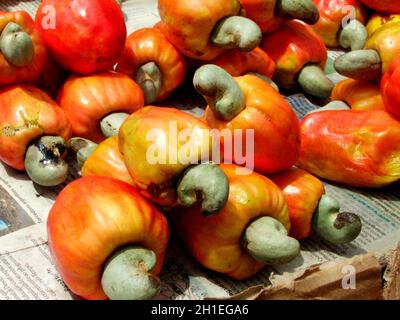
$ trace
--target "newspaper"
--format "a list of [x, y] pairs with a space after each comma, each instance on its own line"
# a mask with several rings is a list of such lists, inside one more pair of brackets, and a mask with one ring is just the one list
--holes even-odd
[[[363, 230], [359, 238], [350, 244], [339, 247], [320, 242], [316, 237], [302, 242], [301, 255], [291, 263], [274, 268], [266, 268], [256, 276], [246, 281], [234, 281], [225, 276], [206, 270], [197, 264], [188, 254], [182, 246], [181, 241], [173, 234], [162, 277], [163, 286], [158, 299], [200, 299], [216, 297], [227, 297], [237, 294], [250, 287], [270, 284], [271, 273], [278, 274], [291, 273], [303, 270], [309, 266], [331, 260], [349, 258], [359, 254], [368, 252], [380, 255], [395, 247], [400, 238], [400, 185], [396, 184], [383, 190], [375, 191], [346, 188], [332, 184], [326, 183], [327, 193], [333, 196], [341, 202], [343, 210], [356, 212], [362, 217]], [[53, 264], [47, 243], [46, 220], [51, 207], [63, 185], [56, 189], [43, 188], [33, 184], [24, 173], [18, 172], [0, 163], [0, 299], [58, 299], [62, 300], [77, 299], [64, 284]], [[128, 0], [123, 2], [123, 7], [129, 32], [144, 26], [150, 26], [158, 21], [156, 0]], [[205, 103], [189, 85], [178, 92], [164, 104], [183, 108], [190, 113], [201, 116]], [[317, 108], [317, 103], [300, 94], [286, 96], [300, 119], [309, 111]], [[9, 1], [1, 0], [0, 10], [10, 10], [21, 9], [26, 10], [34, 16], [39, 1]], [[335, 82], [342, 79], [339, 75], [330, 73], [329, 77]], [[341, 52], [336, 51], [329, 52], [330, 62]], [[318, 101], [319, 106], [325, 102]], [[74, 179], [76, 174], [69, 178]]]

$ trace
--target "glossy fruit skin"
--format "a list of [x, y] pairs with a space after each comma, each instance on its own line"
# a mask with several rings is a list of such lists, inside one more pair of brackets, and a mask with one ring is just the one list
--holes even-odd
[[162, 213], [138, 194], [134, 187], [118, 180], [102, 177], [86, 177], [77, 180], [68, 185], [59, 195], [49, 214], [48, 223], [48, 236], [49, 246], [56, 266], [62, 278], [71, 291], [83, 298], [93, 300], [107, 299], [101, 285], [101, 278], [104, 265], [115, 251], [129, 245], [139, 245], [153, 251], [157, 257], [157, 264], [151, 272], [156, 276], [161, 272], [169, 236], [169, 230], [167, 222]]
[[71, 76], [66, 82], [59, 92], [57, 100], [61, 108], [64, 110], [72, 125], [73, 136], [85, 138], [97, 143], [99, 143], [105, 139], [100, 129], [100, 122], [103, 117], [115, 112], [125, 112], [130, 114], [144, 106], [144, 96], [143, 92], [137, 84], [131, 78], [126, 75], [110, 71], [88, 76]]
[[263, 33], [271, 32], [276, 30], [279, 26], [282, 23], [283, 19], [275, 15], [276, 4], [277, 0], [240, 0], [242, 5], [245, 10], [247, 17], [257, 23], [261, 29]]
[[135, 31], [128, 37], [125, 44], [125, 48], [117, 67], [117, 71], [128, 75], [134, 78], [139, 67], [149, 62], [155, 62], [162, 72], [163, 80], [160, 94], [157, 101], [165, 100], [177, 87], [181, 85], [184, 79], [186, 71], [186, 61], [176, 48], [172, 45], [158, 28], [146, 28]]
[[251, 277], [257, 273], [265, 266], [261, 263], [256, 261], [248, 254], [242, 245], [242, 237], [248, 225], [258, 217], [271, 216], [283, 224], [288, 231], [290, 227], [290, 222], [288, 214], [288, 209], [282, 191], [269, 179], [256, 173], [248, 175], [237, 175], [236, 171], [238, 167], [234, 165], [222, 164], [221, 168], [229, 178], [230, 189], [228, 202], [224, 209], [214, 216], [208, 217], [201, 214], [200, 208], [194, 207], [187, 209], [181, 209], [171, 215], [172, 221], [188, 250], [199, 263], [209, 269], [226, 275], [237, 280], [243, 280]]
[[261, 47], [276, 63], [276, 72], [275, 77], [280, 87], [288, 89], [295, 88], [297, 81], [297, 75], [306, 64], [314, 64], [319, 66], [323, 69], [327, 59], [327, 50], [321, 38], [315, 32], [312, 27], [298, 20], [292, 20], [282, 24], [279, 29], [274, 32], [265, 35]]
[[338, 39], [338, 33], [342, 26], [343, 19], [349, 15], [349, 11], [344, 9], [345, 6], [352, 6], [355, 10], [355, 18], [363, 24], [366, 24], [367, 16], [367, 12], [363, 5], [357, 0], [313, 0], [320, 14], [320, 19], [313, 27], [314, 31], [320, 36], [328, 47], [340, 47]]
[[[243, 141], [242, 154], [246, 149], [246, 129], [254, 130], [254, 170], [263, 174], [273, 174], [290, 168], [295, 164], [298, 159], [300, 148], [300, 134], [299, 121], [296, 115], [288, 103], [276, 90], [263, 80], [256, 76], [252, 75], [234, 78], [244, 92], [246, 103], [246, 108], [238, 115], [230, 121], [225, 121], [218, 119], [212, 110], [208, 107], [205, 113], [205, 120], [210, 127], [220, 130], [229, 129], [233, 140], [235, 143], [234, 132], [235, 129], [243, 129], [242, 141]], [[240, 163], [239, 159], [235, 159], [234, 154], [227, 155], [223, 144], [221, 150], [221, 154], [226, 156], [224, 161], [233, 161], [233, 163]]]
[[311, 114], [304, 118], [301, 125], [302, 135], [302, 146], [300, 159], [298, 163], [300, 167], [321, 178], [347, 185], [358, 187], [377, 188], [386, 186], [400, 179], [400, 122], [395, 120], [388, 112], [381, 110], [356, 111], [352, 110], [342, 110], [338, 111], [327, 111]]
[[114, 178], [133, 185], [133, 181], [127, 169], [122, 155], [119, 150], [118, 140], [117, 136], [106, 139], [100, 143], [95, 150], [91, 155], [85, 162], [82, 168], [82, 177], [91, 176], [98, 176]]
[[299, 168], [294, 167], [278, 175], [268, 177], [282, 190], [289, 209], [289, 216], [291, 224], [290, 236], [300, 240], [308, 238], [312, 233], [312, 220], [321, 198], [325, 191], [324, 185], [318, 178]]
[[33, 86], [29, 85], [14, 85], [5, 88], [0, 91], [0, 160], [15, 169], [20, 170], [25, 170], [25, 153], [27, 148], [30, 143], [43, 136], [60, 136], [66, 140], [70, 138], [71, 134], [71, 126], [64, 112], [47, 94]]
[[[184, 146], [188, 146], [197, 145], [198, 155], [193, 160], [199, 162], [207, 151], [211, 155], [212, 147], [211, 138], [207, 124], [191, 115], [177, 109], [165, 107], [148, 106], [132, 114], [124, 123], [120, 129], [119, 136], [119, 148], [124, 158], [125, 163], [136, 187], [140, 190], [141, 194], [151, 201], [164, 207], [173, 207], [177, 204], [176, 185], [177, 180], [182, 172], [192, 164], [189, 163], [183, 163], [177, 158], [175, 162], [173, 159]], [[164, 163], [153, 162], [148, 160], [148, 153], [155, 144], [159, 147], [158, 151], [166, 153], [166, 159]], [[178, 135], [185, 128], [191, 133], [197, 132], [191, 142], [189, 136], [177, 142], [175, 137], [169, 138], [173, 131], [170, 129], [170, 125], [176, 125]], [[156, 137], [156, 141], [152, 140]]]
[[368, 35], [371, 36], [372, 34], [383, 26], [387, 24], [389, 24], [393, 22], [399, 22], [400, 20], [400, 14], [394, 14], [388, 15], [384, 14], [374, 13], [370, 18], [368, 22], [366, 27], [368, 32]]
[[34, 57], [31, 63], [25, 67], [18, 67], [13, 65], [6, 60], [2, 53], [0, 53], [0, 85], [21, 83], [34, 81], [39, 75], [45, 63], [47, 54], [46, 53], [46, 49], [42, 39], [39, 34], [39, 32], [36, 28], [34, 22], [28, 13], [24, 11], [8, 12], [0, 12], [0, 31], [1, 33], [8, 23], [13, 22], [22, 27], [30, 36], [32, 40], [34, 48]]
[[381, 82], [381, 91], [384, 103], [386, 110], [399, 120], [400, 120], [400, 54], [391, 64], [388, 70], [384, 75]]
[[371, 9], [381, 12], [395, 14], [400, 14], [400, 4], [398, 1], [388, 0], [360, 0], [362, 3]]
[[210, 37], [217, 23], [225, 17], [240, 15], [241, 8], [239, 0], [226, 0], [222, 1], [208, 0], [177, 0], [173, 1], [169, 0], [158, 0], [158, 8], [162, 23], [159, 26], [170, 42], [182, 53], [187, 57], [205, 61], [212, 60], [226, 51], [213, 45], [210, 41]]
[[[123, 50], [127, 33], [124, 18], [121, 10], [117, 2], [112, 0], [44, 0], [38, 10], [36, 16], [36, 25], [39, 30], [50, 53], [57, 62], [67, 69], [78, 74], [90, 74], [111, 69], [117, 62]], [[50, 5], [55, 11], [55, 28], [48, 28], [45, 22], [49, 19], [46, 10]]]
[[257, 48], [249, 52], [245, 52], [238, 50], [231, 50], [208, 63], [219, 66], [222, 68], [234, 77], [239, 77], [251, 72], [257, 73], [268, 77], [272, 78], [275, 72], [275, 63], [261, 48]]
[[384, 25], [374, 33], [372, 35], [368, 40], [365, 46], [365, 49], [372, 49], [376, 50], [379, 54], [381, 58], [382, 64], [382, 72], [386, 72], [390, 64], [400, 52], [400, 21]]
[[380, 110], [384, 109], [382, 97], [379, 86], [372, 82], [362, 81], [351, 79], [346, 79], [336, 84], [332, 92], [331, 99], [334, 100], [340, 100], [345, 102], [354, 110]]

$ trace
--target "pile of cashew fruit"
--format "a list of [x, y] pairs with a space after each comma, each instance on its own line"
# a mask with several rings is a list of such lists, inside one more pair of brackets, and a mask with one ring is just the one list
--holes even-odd
[[[324, 182], [334, 182], [344, 187], [383, 188], [400, 181], [400, 1], [386, 0], [158, 0], [160, 21], [152, 27], [139, 29], [128, 35], [120, 0], [43, 0], [34, 18], [24, 11], [10, 12], [0, 11], [0, 159], [9, 169], [25, 172], [35, 184], [49, 189], [65, 184], [48, 216], [48, 242], [54, 262], [64, 282], [73, 293], [85, 299], [151, 299], [158, 296], [161, 285], [160, 278], [171, 232], [176, 233], [188, 251], [203, 267], [238, 280], [250, 279], [267, 265], [285, 264], [299, 257], [301, 241], [312, 236], [318, 237], [328, 245], [339, 246], [352, 242], [361, 232], [363, 222], [357, 214], [341, 210], [341, 204], [326, 192]], [[201, 118], [170, 106], [168, 98], [184, 85], [192, 86], [208, 106]], [[300, 120], [283, 94], [301, 91], [322, 106]], [[327, 66], [327, 48], [340, 48], [347, 52], [334, 61], [333, 68], [347, 78], [335, 85], [324, 72]], [[253, 148], [240, 147], [244, 157], [225, 147], [243, 131], [252, 131]], [[69, 159], [75, 160], [82, 177], [66, 184], [72, 168]], [[225, 132], [216, 149], [209, 133]], [[171, 137], [172, 123], [183, 135], [177, 140]], [[149, 153], [160, 161], [150, 162]]]

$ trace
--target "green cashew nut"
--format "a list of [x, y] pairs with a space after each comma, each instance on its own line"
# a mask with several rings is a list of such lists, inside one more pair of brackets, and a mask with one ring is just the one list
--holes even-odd
[[328, 57], [328, 58], [325, 65], [324, 72], [327, 76], [328, 75], [336, 73], [336, 70], [334, 68], [334, 60], [332, 58]]
[[179, 203], [186, 207], [190, 207], [196, 204], [200, 199], [202, 213], [205, 215], [212, 215], [218, 212], [224, 208], [228, 200], [229, 194], [229, 182], [227, 177], [217, 164], [210, 163], [203, 163], [191, 167], [184, 172], [177, 186], [177, 191]]
[[13, 65], [17, 67], [25, 67], [29, 65], [32, 61], [34, 57], [34, 45], [32, 39], [28, 33], [19, 25], [13, 22], [9, 22], [3, 30], [0, 37], [0, 50], [3, 55], [8, 62]]
[[211, 37], [211, 42], [217, 46], [226, 49], [238, 49], [242, 51], [250, 51], [258, 47], [262, 39], [262, 34], [261, 30], [257, 24], [251, 20], [247, 18], [239, 16], [230, 16], [220, 21], [216, 26]]
[[66, 149], [66, 145], [65, 141], [62, 137], [48, 136], [43, 136], [28, 147], [25, 157], [25, 167], [28, 174], [32, 181], [33, 181], [39, 185], [49, 187], [56, 186], [62, 183], [67, 179], [69, 172], [68, 164], [61, 158]]
[[351, 109], [349, 105], [348, 104], [344, 102], [339, 100], [336, 100], [329, 103], [323, 107], [313, 110], [307, 113], [308, 114], [310, 114], [324, 111], [341, 110], [349, 110]]
[[366, 27], [362, 23], [357, 20], [352, 20], [347, 26], [340, 30], [338, 38], [340, 45], [344, 48], [349, 48], [353, 51], [355, 50], [359, 50], [363, 49], [366, 43], [368, 37], [368, 33]]
[[68, 149], [72, 150], [76, 155], [77, 162], [79, 170], [80, 168], [81, 170], [83, 166], [87, 159], [88, 159], [98, 146], [99, 145], [87, 139], [76, 137], [70, 139], [67, 143], [67, 145]]
[[135, 76], [135, 80], [141, 88], [144, 93], [146, 105], [150, 104], [156, 101], [159, 96], [161, 89], [163, 81], [163, 77], [161, 71], [155, 62], [148, 62], [139, 68]]
[[256, 260], [271, 265], [287, 263], [296, 258], [300, 252], [300, 244], [296, 239], [289, 237], [286, 229], [280, 222], [273, 218], [265, 216], [266, 217], [261, 217], [252, 222], [246, 229], [243, 239], [243, 245], [249, 254]]
[[380, 57], [377, 51], [368, 49], [369, 50], [363, 49], [365, 50], [357, 50], [349, 52], [339, 57], [335, 61], [334, 66], [336, 71], [340, 74], [344, 76], [358, 80], [366, 80], [364, 81], [372, 80], [377, 78], [381, 75], [382, 67], [382, 62]]
[[227, 121], [231, 120], [245, 108], [245, 98], [242, 90], [232, 76], [223, 69], [215, 65], [209, 65], [211, 64], [200, 67], [195, 73], [193, 82], [196, 90], [203, 95], [210, 107], [219, 119]]
[[124, 122], [129, 116], [129, 114], [125, 113], [113, 113], [101, 119], [100, 126], [101, 130], [104, 136], [107, 138], [113, 137], [118, 135], [120, 127], [121, 127]]
[[276, 14], [281, 17], [291, 19], [298, 19], [303, 21], [309, 24], [313, 24], [317, 23], [320, 17], [319, 11], [315, 5], [312, 0], [278, 0], [276, 3]]
[[316, 234], [324, 240], [335, 245], [345, 244], [350, 242], [357, 238], [361, 231], [362, 227], [361, 219], [356, 214], [344, 212], [339, 213], [340, 205], [337, 201], [328, 196], [324, 195], [320, 200], [319, 205], [313, 219], [312, 226]]
[[334, 87], [334, 83], [329, 79], [327, 77], [324, 72], [320, 67], [316, 65], [311, 64], [305, 66], [300, 72], [298, 76], [298, 83], [304, 92], [313, 96], [324, 99], [330, 97], [331, 94]]
[[131, 246], [119, 250], [106, 262], [101, 281], [103, 290], [109, 299], [114, 300], [148, 300], [154, 298], [160, 291], [161, 284], [159, 278], [150, 273], [156, 264], [156, 256], [154, 252], [144, 248]]

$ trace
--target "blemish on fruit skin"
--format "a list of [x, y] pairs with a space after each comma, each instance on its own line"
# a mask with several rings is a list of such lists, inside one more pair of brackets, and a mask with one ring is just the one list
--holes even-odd
[[0, 136], [7, 137], [11, 137], [15, 136], [18, 132], [28, 129], [33, 128], [38, 128], [43, 130], [43, 129], [39, 124], [39, 112], [36, 117], [36, 118], [32, 120], [28, 119], [25, 115], [21, 113], [20, 115], [24, 122], [22, 125], [18, 126], [13, 126], [9, 125], [2, 128], [0, 132]]
[[1, 129], [0, 136], [11, 137], [15, 136], [17, 133], [26, 129], [34, 128], [35, 127], [40, 128], [40, 126], [35, 122], [29, 122], [17, 127], [9, 126], [4, 127]]
[[3, 136], [10, 137], [15, 136], [16, 132], [16, 129], [11, 127], [12, 126], [5, 126], [7, 127], [3, 127], [1, 131], [1, 136]]

